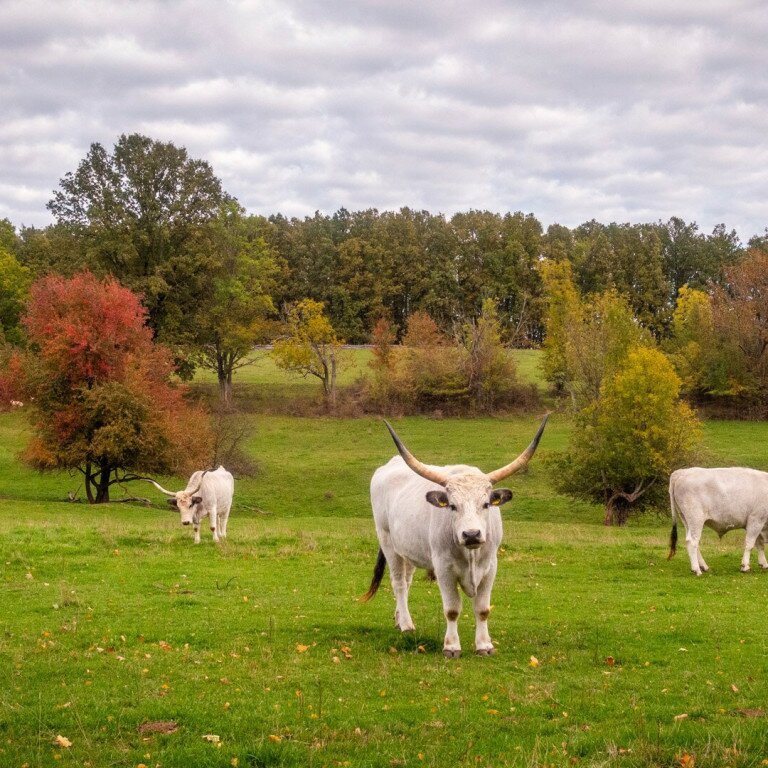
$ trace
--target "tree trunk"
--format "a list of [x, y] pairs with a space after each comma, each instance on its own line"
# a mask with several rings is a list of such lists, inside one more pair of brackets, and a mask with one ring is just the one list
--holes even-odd
[[232, 366], [224, 352], [217, 348], [216, 352], [217, 374], [221, 402], [227, 410], [232, 406]]
[[90, 462], [86, 464], [85, 481], [87, 498], [90, 504], [108, 503], [110, 500], [109, 492], [112, 468], [108, 463], [101, 463], [96, 471], [92, 471], [92, 466]]

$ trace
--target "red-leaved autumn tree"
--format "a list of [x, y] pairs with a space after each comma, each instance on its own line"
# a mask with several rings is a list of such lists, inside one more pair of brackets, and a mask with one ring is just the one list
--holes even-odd
[[110, 487], [145, 473], [174, 473], [205, 465], [205, 449], [210, 428], [206, 414], [184, 401], [184, 388], [173, 380], [173, 365], [170, 351], [153, 341], [139, 297], [113, 279], [101, 280], [86, 271], [69, 278], [50, 274], [33, 285], [28, 311], [24, 321], [32, 348], [26, 379], [26, 389], [34, 404], [35, 434], [23, 457], [40, 470], [78, 470], [84, 477], [87, 497], [90, 503], [109, 502]]

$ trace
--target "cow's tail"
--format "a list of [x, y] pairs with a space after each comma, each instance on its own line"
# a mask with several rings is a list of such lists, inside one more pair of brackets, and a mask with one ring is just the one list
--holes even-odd
[[670, 547], [668, 556], [668, 560], [675, 556], [678, 538], [677, 521], [677, 509], [674, 491], [674, 481], [671, 477], [670, 481], [669, 488], [670, 503], [672, 520], [672, 527], [670, 535]]
[[359, 598], [359, 602], [366, 602], [373, 598], [377, 592], [384, 575], [386, 566], [386, 559], [381, 548], [380, 547], [378, 554], [370, 586], [367, 592]]

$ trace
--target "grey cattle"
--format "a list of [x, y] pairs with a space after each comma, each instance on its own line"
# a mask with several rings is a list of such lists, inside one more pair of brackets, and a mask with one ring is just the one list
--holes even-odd
[[497, 569], [497, 551], [502, 539], [502, 522], [499, 507], [512, 498], [511, 490], [492, 488], [496, 483], [522, 469], [534, 454], [546, 425], [547, 415], [530, 444], [512, 463], [486, 474], [476, 467], [461, 465], [435, 466], [422, 464], [405, 447], [391, 426], [386, 424], [400, 454], [375, 471], [371, 483], [371, 504], [380, 548], [370, 588], [361, 600], [368, 600], [376, 593], [388, 564], [396, 603], [395, 623], [402, 632], [415, 630], [408, 606], [408, 595], [415, 569], [424, 568], [437, 579], [447, 624], [443, 650], [445, 657], [460, 657], [461, 650], [457, 622], [461, 609], [459, 585], [472, 600], [476, 619], [475, 650], [480, 655], [491, 655], [494, 649], [487, 627], [491, 592]]
[[703, 468], [696, 467], [674, 471], [670, 477], [669, 489], [672, 520], [669, 559], [675, 554], [677, 539], [677, 515], [681, 518], [686, 530], [686, 543], [692, 572], [698, 576], [709, 569], [701, 554], [699, 544], [704, 525], [713, 529], [721, 536], [733, 529], [746, 529], [745, 546], [741, 564], [741, 572], [750, 571], [750, 554], [753, 547], [757, 548], [758, 562], [763, 569], [768, 569], [764, 548], [767, 536], [763, 532], [768, 520], [768, 473], [744, 467], [718, 468]]
[[209, 517], [210, 528], [213, 533], [213, 539], [216, 543], [222, 538], [226, 538], [228, 520], [233, 499], [234, 487], [234, 477], [221, 465], [214, 471], [197, 471], [192, 474], [184, 491], [170, 492], [153, 480], [146, 479], [171, 498], [167, 501], [171, 506], [177, 508], [183, 525], [192, 524], [194, 529], [194, 542], [200, 544], [200, 520], [205, 517]]

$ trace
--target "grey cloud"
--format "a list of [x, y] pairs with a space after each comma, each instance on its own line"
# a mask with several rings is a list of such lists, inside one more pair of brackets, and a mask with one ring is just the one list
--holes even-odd
[[5, 110], [0, 132], [0, 214], [19, 224], [48, 223], [44, 205], [61, 177], [76, 166], [94, 140], [110, 147], [121, 133], [136, 131], [186, 146], [191, 155], [209, 160], [229, 191], [253, 212], [304, 215], [319, 210], [413, 207], [448, 213], [470, 207], [534, 212], [545, 225], [554, 221], [572, 225], [589, 218], [643, 221], [680, 214], [708, 229], [723, 220], [747, 238], [768, 224], [768, 179], [763, 41], [768, 24], [759, 2], [632, 0], [628, 2], [546, 0], [539, 2], [368, 0], [352, 1], [272, 0], [214, 3], [197, 0], [143, 0], [126, 4], [0, 0], [0, 94]]

